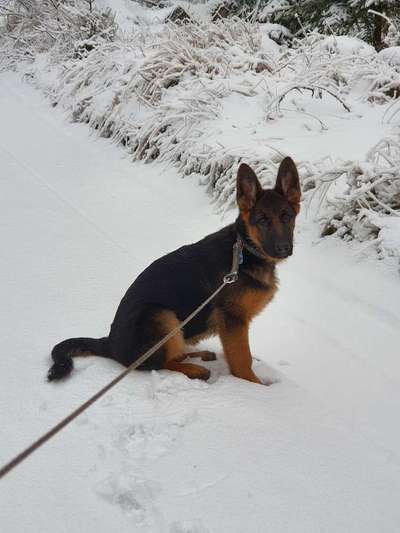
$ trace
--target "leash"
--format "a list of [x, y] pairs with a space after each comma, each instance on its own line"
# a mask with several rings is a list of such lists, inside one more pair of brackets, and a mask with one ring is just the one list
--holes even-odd
[[34, 452], [59, 432], [104, 395], [130, 373], [149, 358], [170, 339], [175, 335], [199, 313], [207, 304], [211, 302], [226, 285], [231, 284], [237, 281], [238, 277], [239, 266], [243, 260], [242, 252], [243, 246], [243, 242], [239, 234], [233, 247], [232, 266], [229, 273], [225, 275], [222, 282], [214, 292], [205, 300], [187, 317], [177, 326], [173, 329], [151, 348], [142, 355], [106, 385], [44, 434], [6, 464], [0, 470], [0, 479], [16, 467]]

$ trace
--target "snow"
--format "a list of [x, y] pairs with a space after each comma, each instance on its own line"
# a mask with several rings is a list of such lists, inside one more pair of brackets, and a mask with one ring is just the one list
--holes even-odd
[[400, 66], [400, 46], [393, 46], [384, 49], [379, 52], [378, 55], [380, 59], [392, 66]]
[[[291, 32], [284, 26], [280, 24], [274, 23], [261, 23], [260, 28], [261, 32], [266, 32], [269, 37], [275, 41], [283, 41], [286, 39], [291, 39], [293, 36]], [[261, 18], [260, 14], [259, 20], [263, 20]]]
[[97, 7], [101, 10], [110, 9], [116, 14], [116, 20], [120, 28], [128, 34], [136, 29], [134, 25], [142, 24], [146, 25], [148, 32], [152, 25], [152, 32], [155, 25], [160, 25], [177, 6], [181, 6], [192, 18], [193, 20], [200, 21], [210, 20], [213, 7], [212, 2], [194, 2], [181, 0], [177, 2], [164, 2], [165, 7], [157, 8], [156, 3], [154, 8], [141, 4], [132, 0], [96, 0]]
[[289, 3], [288, 0], [270, 0], [266, 6], [261, 10], [258, 16], [258, 20], [263, 21], [267, 21], [274, 13], [275, 12], [285, 8], [288, 7]]
[[[163, 533], [357, 532], [397, 533], [400, 516], [400, 430], [397, 422], [400, 405], [400, 361], [397, 353], [400, 339], [400, 289], [397, 273], [338, 240], [318, 240], [304, 208], [298, 226], [294, 256], [280, 267], [280, 289], [274, 302], [255, 321], [250, 333], [256, 374], [276, 382], [267, 388], [230, 377], [216, 339], [203, 343], [206, 349], [217, 349], [218, 361], [207, 363], [213, 375], [207, 384], [170, 372], [132, 373], [121, 384], [1, 482], [1, 528], [8, 533], [70, 533], [104, 531]], [[108, 141], [91, 136], [86, 125], [68, 124], [61, 110], [52, 109], [41, 96], [12, 73], [0, 75], [1, 239], [3, 252], [0, 267], [2, 287], [1, 334], [3, 351], [0, 370], [2, 398], [0, 463], [6, 461], [121, 371], [117, 363], [99, 358], [80, 358], [71, 379], [51, 385], [45, 379], [51, 345], [64, 338], [77, 335], [99, 336], [105, 334], [119, 300], [134, 277], [153, 259], [185, 243], [192, 242], [232, 220], [236, 213], [229, 211], [223, 220], [212, 209], [204, 188], [200, 188], [195, 178], [180, 178], [171, 165], [132, 163], [124, 152]], [[303, 150], [295, 139], [287, 151]]]
[[330, 36], [323, 39], [321, 43], [321, 47], [327, 50], [332, 53], [336, 53], [344, 55], [351, 55], [355, 54], [364, 57], [372, 56], [376, 55], [375, 49], [370, 45], [359, 39], [355, 37], [343, 36]]
[[381, 256], [387, 259], [391, 257], [397, 257], [400, 249], [400, 218], [395, 216], [390, 216], [380, 215], [376, 213], [368, 213], [368, 218], [371, 224], [379, 228], [379, 245]]
[[[239, 94], [232, 94], [224, 98], [219, 120], [212, 120], [207, 125], [207, 143], [211, 145], [220, 143], [232, 153], [238, 154], [245, 149], [261, 158], [266, 151], [271, 146], [283, 154], [292, 154], [297, 161], [311, 160], [316, 161], [328, 156], [334, 159], [362, 159], [370, 147], [392, 130], [392, 126], [382, 123], [382, 109], [374, 108], [354, 100], [351, 114], [347, 113], [334, 98], [314, 99], [307, 93], [301, 94], [294, 92], [285, 99], [282, 105], [282, 115], [276, 120], [264, 121], [263, 97], [253, 98], [252, 106], [248, 105], [249, 98]], [[326, 130], [322, 130], [316, 116], [326, 125]], [[245, 130], [246, 147], [243, 146], [243, 134]]]
[[139, 23], [145, 24], [149, 26], [162, 23], [171, 10], [170, 6], [160, 9], [150, 9], [139, 3], [132, 0], [96, 0], [96, 6], [101, 10], [111, 9], [115, 14], [117, 23], [123, 32], [130, 33], [134, 31], [136, 25]]
[[264, 52], [269, 53], [275, 55], [280, 53], [280, 45], [276, 44], [278, 43], [270, 37], [271, 33], [268, 29], [268, 28], [263, 27], [266, 25], [265, 24], [261, 25], [260, 24], [261, 42], [261, 48]]
[[[386, 232], [373, 225], [366, 231], [364, 215], [360, 224], [360, 210], [368, 206], [369, 211], [391, 213], [398, 209], [397, 196], [400, 184], [395, 172], [399, 162], [399, 105], [400, 74], [397, 68], [382, 60], [372, 47], [359, 39], [344, 36], [328, 37], [315, 33], [293, 41], [292, 46], [279, 45], [268, 36], [277, 26], [250, 22], [235, 18], [212, 23], [201, 17], [193, 24], [164, 24], [154, 18], [163, 11], [132, 3], [118, 9], [118, 17], [135, 22], [135, 32], [111, 32], [113, 36], [93, 40], [93, 52], [77, 57], [67, 52], [62, 38], [46, 52], [28, 61], [15, 51], [14, 34], [4, 46], [6, 60], [49, 97], [53, 105], [65, 109], [72, 120], [87, 123], [101, 136], [123, 144], [132, 157], [150, 162], [156, 160], [175, 165], [183, 176], [199, 174], [221, 211], [229, 209], [235, 202], [236, 167], [243, 157], [255, 167], [263, 183], [271, 184], [280, 161], [285, 154], [294, 157], [299, 167], [301, 180], [307, 185], [307, 202], [319, 207], [317, 217], [321, 232], [334, 233], [344, 239], [359, 240], [379, 257], [392, 257], [399, 264], [400, 253], [390, 245], [387, 254], [384, 241]], [[381, 178], [381, 164], [368, 155], [386, 140], [391, 144], [378, 159], [385, 161], [385, 180], [390, 182], [389, 189], [381, 182], [376, 199], [371, 200], [372, 182]], [[341, 191], [340, 209], [331, 209], [327, 182], [322, 179], [335, 180], [335, 191]], [[369, 171], [358, 181], [352, 173], [368, 167]], [[211, 3], [192, 5], [204, 15]], [[359, 190], [360, 180], [365, 187], [368, 179], [368, 193]], [[393, 146], [396, 154], [394, 159], [390, 152]]]

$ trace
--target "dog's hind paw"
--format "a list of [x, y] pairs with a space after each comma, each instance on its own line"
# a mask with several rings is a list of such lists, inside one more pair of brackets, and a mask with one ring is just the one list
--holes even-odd
[[215, 361], [217, 358], [215, 352], [212, 352], [207, 350], [203, 350], [203, 351], [192, 352], [187, 354], [190, 358], [194, 358], [198, 357], [200, 358], [204, 361]]

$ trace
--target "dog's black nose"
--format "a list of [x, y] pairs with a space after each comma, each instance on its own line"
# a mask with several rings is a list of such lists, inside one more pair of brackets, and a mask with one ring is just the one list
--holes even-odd
[[276, 245], [276, 251], [278, 256], [281, 257], [286, 257], [292, 254], [292, 245], [289, 243], [281, 243]]

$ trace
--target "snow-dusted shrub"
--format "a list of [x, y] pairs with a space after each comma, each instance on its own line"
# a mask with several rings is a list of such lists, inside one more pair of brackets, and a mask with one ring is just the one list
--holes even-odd
[[[317, 196], [320, 204], [325, 204], [320, 216], [323, 227], [322, 236], [334, 234], [345, 240], [356, 240], [362, 242], [367, 242], [377, 248], [378, 254], [382, 257], [395, 255], [400, 258], [400, 139], [394, 138], [388, 138], [382, 140], [369, 151], [364, 162], [350, 161], [325, 171], [316, 178], [309, 178], [316, 186], [312, 193], [313, 197]], [[393, 229], [397, 228], [398, 238], [393, 248]], [[386, 241], [389, 233], [391, 242]], [[394, 218], [395, 222], [387, 221]]]
[[400, 44], [400, 13], [399, 15], [395, 25], [392, 19], [388, 19], [389, 25], [388, 31], [385, 37], [385, 43], [387, 47], [392, 47], [399, 46]]
[[[175, 25], [167, 23], [154, 32], [137, 31], [127, 39], [99, 44], [97, 49], [79, 60], [75, 57], [66, 60], [56, 86], [52, 77], [48, 88], [53, 102], [67, 108], [74, 120], [88, 123], [102, 135], [124, 144], [134, 157], [148, 161], [158, 158], [172, 162], [185, 174], [200, 173], [220, 206], [227, 209], [234, 200], [234, 185], [237, 163], [243, 156], [258, 168], [267, 184], [271, 176], [269, 171], [285, 154], [269, 149], [252, 151], [244, 144], [233, 149], [208, 139], [207, 125], [222, 114], [224, 101], [235, 92], [250, 98], [262, 98], [265, 120], [279, 120], [286, 112], [286, 101], [291, 101], [296, 93], [309, 94], [320, 99], [333, 99], [338, 110], [350, 111], [347, 95], [362, 79], [372, 87], [364, 93], [374, 95], [374, 101], [386, 101], [388, 85], [372, 86], [377, 77], [382, 83], [382, 71], [393, 82], [398, 74], [394, 68], [377, 59], [374, 50], [369, 58], [349, 50], [354, 43], [359, 49], [359, 41], [347, 42], [345, 47], [327, 47], [325, 35], [312, 34], [301, 40], [295, 40], [291, 48], [280, 48], [272, 54], [264, 51], [263, 27], [233, 18], [215, 23]], [[300, 115], [313, 117], [321, 131], [327, 130], [325, 124], [316, 116], [302, 110], [301, 106], [296, 109]]]
[[[307, 92], [316, 98], [334, 98], [339, 106], [350, 112], [350, 107], [346, 102], [346, 98], [351, 89], [359, 80], [359, 71], [370, 63], [370, 56], [366, 59], [362, 54], [349, 52], [349, 42], [344, 51], [339, 47], [335, 46], [323, 36], [319, 34], [310, 34], [307, 38], [293, 41], [293, 46], [287, 50], [281, 60], [283, 66], [278, 68], [280, 75], [280, 81], [275, 90], [275, 94], [271, 94], [266, 106], [266, 118], [270, 120], [281, 116], [281, 102], [293, 91], [300, 93]], [[376, 56], [375, 52], [372, 48], [372, 55]]]
[[149, 160], [159, 158], [170, 161], [179, 166], [184, 174], [199, 172], [207, 177], [210, 187], [222, 205], [228, 196], [224, 187], [230, 189], [239, 158], [228, 154], [218, 153], [207, 144], [207, 133], [201, 125], [218, 116], [223, 98], [234, 92], [250, 96], [254, 93], [248, 84], [235, 80], [240, 75], [251, 72], [262, 77], [275, 70], [276, 59], [261, 50], [261, 35], [255, 26], [237, 18], [215, 23], [175, 25], [167, 24], [157, 33], [136, 32], [129, 40], [101, 44], [96, 50], [80, 60], [69, 59], [56, 85], [48, 87], [53, 103], [61, 105], [69, 110], [74, 120], [88, 123], [102, 135], [123, 143], [135, 158]]
[[262, 30], [266, 33], [269, 38], [275, 42], [280, 45], [290, 43], [293, 38], [293, 35], [288, 28], [280, 24], [270, 23], [266, 23], [262, 25]]
[[257, 18], [261, 22], [267, 22], [272, 19], [274, 15], [278, 15], [283, 12], [291, 8], [291, 4], [290, 0], [267, 0], [266, 4], [260, 11]]
[[375, 61], [370, 64], [365, 65], [362, 71], [363, 79], [369, 82], [367, 97], [368, 101], [383, 102], [388, 101], [393, 98], [400, 98], [400, 71], [395, 69], [383, 62], [379, 59], [379, 61]]
[[109, 9], [101, 12], [96, 9], [89, 2], [78, 0], [6, 0], [0, 8], [0, 14], [4, 14], [7, 20], [6, 29], [1, 34], [0, 50], [2, 57], [2, 66], [6, 68], [22, 60], [33, 59], [39, 54], [50, 50], [57, 51], [59, 60], [74, 56], [81, 57], [93, 49], [99, 41], [114, 40], [117, 30], [113, 13]]
[[[215, 79], [227, 79], [231, 73], [259, 69], [260, 62], [264, 63], [267, 70], [273, 69], [271, 59], [260, 51], [260, 34], [252, 31], [247, 23], [238, 19], [223, 23], [216, 23], [206, 27], [196, 24], [179, 25], [169, 24], [165, 25], [159, 34], [148, 36], [144, 33], [138, 33], [129, 40], [111, 44], [106, 43], [93, 54], [89, 54], [83, 62], [74, 62], [68, 65], [67, 71], [61, 80], [62, 92], [69, 90], [76, 96], [80, 89], [96, 86], [99, 92], [103, 86], [111, 87], [113, 83], [119, 84], [121, 80], [115, 78], [115, 66], [114, 58], [118, 56], [118, 65], [125, 65], [126, 72], [123, 80], [126, 85], [124, 99], [134, 95], [152, 107], [162, 100], [163, 91], [184, 81], [194, 80], [198, 78]], [[125, 60], [123, 56], [128, 48], [130, 51]], [[60, 90], [56, 87], [55, 94]]]
[[356, 88], [362, 86], [362, 98], [367, 101], [382, 103], [400, 95], [400, 70], [397, 66], [388, 63], [387, 58], [378, 53], [370, 46], [356, 38], [336, 36], [326, 37], [316, 33], [311, 33], [305, 39], [294, 40], [292, 47], [286, 51], [287, 65], [283, 70], [284, 74], [289, 74], [288, 69], [292, 68], [293, 74], [284, 77], [291, 81], [283, 86], [275, 98], [267, 107], [267, 116], [271, 119], [271, 109], [289, 92], [296, 89], [306, 88], [311, 91], [314, 89], [314, 95], [320, 97], [329, 94], [347, 109], [351, 107], [346, 102], [347, 95]]
[[326, 49], [331, 54], [351, 55], [355, 56], [359, 55], [365, 57], [370, 57], [375, 55], [375, 51], [373, 47], [369, 45], [365, 42], [355, 37], [343, 36], [336, 36], [332, 35], [322, 40], [320, 45], [322, 49]]
[[258, 61], [255, 56], [260, 47], [260, 34], [249, 31], [249, 24], [235, 18], [227, 24], [211, 24], [207, 28], [199, 24], [174, 25], [168, 24], [161, 33], [156, 43], [152, 44], [140, 69], [140, 75], [143, 80], [142, 96], [151, 103], [160, 100], [162, 90], [177, 84], [186, 77], [206, 77], [210, 79], [217, 77], [227, 78], [232, 70], [239, 70], [243, 71], [257, 67]]
[[236, 0], [211, 0], [210, 5], [211, 19], [214, 21], [221, 19], [226, 18], [231, 15], [237, 14], [239, 7], [239, 2]]
[[172, 11], [166, 16], [165, 21], [167, 23], [171, 22], [176, 24], [180, 24], [193, 23], [194, 21], [190, 14], [180, 5], [176, 5], [178, 6], [173, 7]]
[[400, 46], [392, 46], [394, 47], [389, 47], [380, 51], [378, 55], [381, 60], [387, 63], [391, 66], [393, 66], [400, 67]]
[[281, 24], [287, 27], [297, 36], [314, 31], [330, 34], [356, 36], [374, 46], [376, 50], [380, 50], [386, 46], [392, 46], [398, 44], [395, 30], [400, 21], [400, 12], [398, 0], [266, 0], [265, 5], [259, 15], [259, 20]]
[[[74, 121], [87, 123], [101, 135], [124, 145], [133, 158], [150, 162], [157, 159], [174, 164], [183, 175], [195, 173], [208, 188], [219, 208], [225, 210], [235, 203], [235, 180], [238, 164], [243, 159], [254, 167], [264, 185], [272, 185], [280, 161], [286, 155], [292, 155], [290, 146], [281, 141], [293, 125], [295, 142], [300, 144], [329, 129], [322, 112], [341, 120], [357, 120], [359, 104], [365, 109], [385, 104], [384, 122], [395, 127], [400, 111], [400, 79], [399, 67], [359, 39], [310, 33], [301, 38], [293, 38], [289, 46], [280, 46], [268, 38], [266, 25], [232, 17], [214, 23], [202, 21], [200, 16], [197, 22], [184, 24], [163, 23], [135, 24], [132, 34], [99, 32], [89, 39], [83, 21], [72, 43], [65, 35], [65, 29], [59, 32], [55, 41], [24, 57], [32, 61], [20, 70], [51, 97], [52, 103], [66, 109]], [[318, 161], [298, 161], [305, 197], [319, 195], [325, 207], [321, 217], [326, 233], [334, 233], [343, 238], [381, 242], [384, 234], [392, 234], [387, 218], [397, 212], [398, 179], [392, 170], [399, 162], [396, 140], [394, 140], [370, 153], [364, 163], [332, 161], [328, 169]], [[346, 194], [334, 198], [326, 193], [328, 186], [346, 182]], [[34, 51], [36, 45], [30, 41], [32, 29], [17, 22], [21, 31], [20, 42], [27, 36], [28, 48]], [[373, 184], [364, 197], [361, 193], [366, 182]], [[391, 168], [385, 164], [389, 159], [394, 162]], [[15, 26], [7, 31], [11, 34], [17, 30]], [[6, 40], [5, 49], [14, 43]]]

